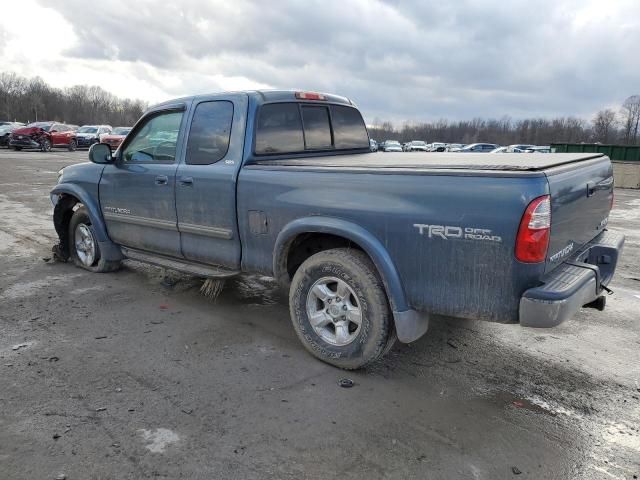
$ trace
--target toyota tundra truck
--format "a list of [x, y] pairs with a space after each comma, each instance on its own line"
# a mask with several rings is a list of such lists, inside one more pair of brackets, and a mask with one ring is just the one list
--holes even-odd
[[288, 289], [291, 321], [302, 344], [319, 359], [345, 369], [357, 369], [381, 357], [396, 341], [413, 342], [425, 334], [433, 314], [550, 328], [570, 318], [583, 306], [602, 308], [625, 238], [606, 229], [613, 200], [613, 169], [608, 157], [593, 153], [550, 154], [398, 153], [372, 154], [364, 120], [352, 101], [336, 95], [291, 91], [249, 91], [182, 98], [149, 108], [115, 153], [105, 144], [94, 144], [88, 154], [91, 162], [64, 167], [51, 194], [54, 224], [59, 237], [58, 255], [94, 273], [116, 270], [126, 258], [217, 280], [250, 271], [273, 277]]

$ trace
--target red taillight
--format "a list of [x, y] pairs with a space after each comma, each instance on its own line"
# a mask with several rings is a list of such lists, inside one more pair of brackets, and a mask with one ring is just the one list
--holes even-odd
[[326, 96], [319, 93], [309, 92], [296, 92], [295, 94], [296, 98], [306, 100], [318, 100], [322, 101], [326, 100]]
[[551, 222], [551, 207], [549, 194], [534, 199], [527, 207], [521, 220], [516, 240], [515, 253], [516, 259], [525, 263], [539, 263], [545, 260], [549, 242]]
[[614, 192], [613, 187], [610, 194], [610, 212], [613, 208], [614, 206]]

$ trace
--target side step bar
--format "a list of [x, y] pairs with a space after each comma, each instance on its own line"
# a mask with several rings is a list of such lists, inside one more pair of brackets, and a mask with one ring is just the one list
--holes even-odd
[[122, 254], [129, 259], [169, 269], [200, 277], [210, 278], [224, 278], [231, 277], [240, 273], [239, 271], [225, 269], [220, 267], [197, 264], [189, 261], [145, 252], [125, 247], [121, 247]]

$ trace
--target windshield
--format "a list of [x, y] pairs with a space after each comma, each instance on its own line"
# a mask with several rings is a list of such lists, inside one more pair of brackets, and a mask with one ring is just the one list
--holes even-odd
[[114, 135], [127, 135], [131, 130], [131, 128], [127, 127], [118, 127], [114, 129], [112, 133]]
[[400, 145], [398, 141], [389, 141], [385, 142], [386, 144], [391, 145]]
[[95, 127], [89, 127], [83, 126], [85, 127], [81, 127], [76, 131], [79, 133], [96, 133], [98, 129]]
[[425, 142], [421, 141], [416, 141], [412, 142], [412, 145], [417, 146], [424, 146], [426, 145]]
[[27, 127], [36, 128], [40, 128], [45, 131], [49, 131], [50, 127], [51, 129], [52, 124], [48, 123], [40, 122], [37, 122], [29, 124], [28, 123]]

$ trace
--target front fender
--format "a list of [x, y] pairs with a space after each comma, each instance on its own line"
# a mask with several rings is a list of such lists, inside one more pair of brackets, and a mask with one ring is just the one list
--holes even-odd
[[81, 187], [75, 184], [66, 183], [62, 183], [55, 186], [50, 193], [53, 195], [70, 195], [78, 199], [86, 208], [90, 217], [98, 242], [110, 241], [109, 237], [108, 237], [105, 224], [97, 201], [85, 190]]
[[297, 219], [289, 223], [282, 229], [277, 238], [274, 249], [274, 271], [277, 278], [281, 278], [286, 272], [284, 268], [286, 258], [290, 245], [297, 236], [304, 233], [322, 233], [331, 234], [343, 237], [359, 245], [371, 258], [381, 276], [393, 310], [407, 310], [408, 308], [400, 277], [386, 249], [379, 240], [363, 227], [348, 221], [330, 217], [312, 216]]
[[[57, 197], [59, 202], [61, 197], [68, 195], [74, 197], [85, 206], [91, 221], [101, 253], [108, 261], [115, 261], [123, 258], [120, 250], [116, 244], [112, 242], [108, 235], [106, 227], [97, 199], [80, 186], [72, 183], [62, 183], [55, 186], [51, 192], [52, 199]], [[54, 217], [56, 212], [56, 208], [54, 208]]]

